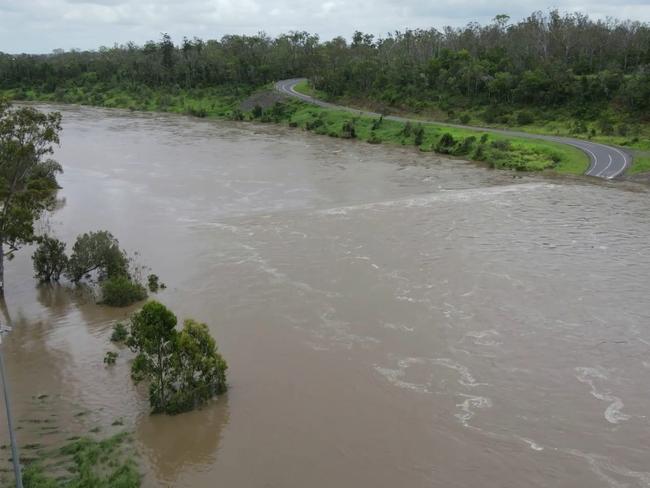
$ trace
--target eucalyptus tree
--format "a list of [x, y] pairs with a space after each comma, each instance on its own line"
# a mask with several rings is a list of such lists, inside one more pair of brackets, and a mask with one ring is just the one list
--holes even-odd
[[61, 165], [51, 158], [54, 146], [59, 143], [59, 134], [61, 130], [61, 114], [56, 112], [44, 113], [30, 107], [13, 108], [8, 102], [0, 100], [0, 296], [4, 293], [5, 286], [4, 275], [4, 258], [11, 259], [22, 246], [36, 240], [34, 229], [35, 222], [44, 212], [54, 207], [56, 193], [59, 188], [56, 177], [62, 170]]

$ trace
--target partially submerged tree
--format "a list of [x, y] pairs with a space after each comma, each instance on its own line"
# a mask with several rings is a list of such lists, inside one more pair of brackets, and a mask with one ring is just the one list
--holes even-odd
[[125, 253], [119, 246], [118, 240], [108, 231], [98, 231], [85, 233], [77, 237], [69, 261], [67, 272], [70, 279], [75, 282], [79, 282], [83, 277], [94, 271], [98, 272], [99, 279], [117, 276], [128, 276], [128, 259]]
[[177, 331], [175, 329], [177, 320], [174, 314], [162, 304], [154, 301], [145, 304], [141, 310], [133, 315], [131, 319], [130, 335], [126, 343], [137, 355], [132, 364], [131, 375], [135, 382], [146, 380], [150, 381], [149, 391], [150, 403], [154, 412], [166, 411], [168, 398], [171, 392], [173, 382], [172, 367], [172, 359]]
[[187, 319], [177, 337], [175, 350], [172, 359], [175, 381], [173, 394], [170, 398], [166, 413], [176, 413], [186, 411], [204, 403], [214, 396], [225, 391], [227, 387], [226, 382], [227, 363], [218, 352], [215, 340], [210, 334], [206, 324], [197, 322], [192, 319]]
[[42, 282], [59, 281], [61, 275], [67, 267], [68, 259], [65, 250], [66, 244], [58, 239], [45, 235], [39, 239], [39, 244], [32, 256], [35, 273], [35, 277]]
[[173, 414], [189, 410], [204, 403], [214, 396], [226, 390], [226, 362], [218, 352], [217, 346], [206, 325], [190, 319], [185, 321], [183, 328], [179, 333], [175, 328], [177, 321], [175, 315], [162, 304], [154, 301], [148, 303], [132, 317], [130, 331], [127, 343], [137, 355], [132, 364], [132, 378], [137, 382], [147, 379], [150, 383], [150, 402], [153, 412], [162, 412]]
[[34, 224], [43, 212], [54, 207], [56, 191], [59, 187], [55, 176], [62, 171], [61, 165], [49, 157], [53, 152], [53, 146], [59, 143], [59, 133], [61, 129], [61, 114], [57, 112], [46, 114], [30, 107], [14, 108], [4, 100], [0, 100], [0, 295], [4, 294], [4, 257], [10, 258], [23, 245], [35, 241]]

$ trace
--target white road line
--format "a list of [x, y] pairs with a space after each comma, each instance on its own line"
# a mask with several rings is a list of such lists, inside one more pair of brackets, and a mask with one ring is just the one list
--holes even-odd
[[[625, 171], [630, 164], [630, 160], [628, 156], [617, 148], [600, 144], [585, 141], [584, 143], [592, 146], [596, 146], [606, 151], [609, 158], [608, 164], [596, 174], [593, 173], [598, 170], [600, 160], [597, 155], [580, 141], [567, 139], [546, 137], [534, 137], [534, 134], [522, 134], [518, 137], [529, 137], [538, 138], [542, 140], [554, 140], [559, 143], [571, 145], [583, 151], [589, 155], [592, 163], [585, 174], [589, 176], [600, 177], [607, 179], [615, 178]], [[301, 79], [293, 79], [285, 84], [279, 83], [276, 85], [280, 91], [311, 103], [321, 106], [344, 110], [362, 115], [375, 116], [380, 115], [373, 112], [362, 111], [336, 105], [318, 100], [308, 95], [300, 93], [295, 90], [295, 86]], [[614, 162], [611, 151], [613, 150], [622, 157], [623, 162], [623, 166], [610, 175], [606, 173], [611, 167]], [[440, 125], [452, 127], [459, 127], [479, 131], [487, 131], [495, 133], [501, 132], [488, 128], [478, 128], [460, 126], [455, 124], [448, 124], [440, 123]], [[411, 120], [390, 115], [385, 118], [400, 121]], [[421, 123], [433, 123], [435, 122], [424, 121]]]
[[601, 176], [610, 168], [613, 161], [612, 155], [610, 154], [608, 154], [609, 160], [609, 162], [607, 166], [596, 175], [597, 176]]

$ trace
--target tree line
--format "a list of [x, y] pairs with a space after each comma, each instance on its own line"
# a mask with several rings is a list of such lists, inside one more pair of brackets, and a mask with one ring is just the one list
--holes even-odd
[[150, 41], [141, 46], [130, 43], [92, 51], [57, 51], [44, 55], [20, 55], [0, 54], [0, 88], [20, 90], [37, 89], [44, 92], [64, 91], [80, 87], [120, 87], [132, 91], [161, 88], [176, 90], [221, 86], [253, 88], [284, 78], [306, 76], [328, 96], [361, 98], [388, 106], [399, 106], [415, 110], [431, 107], [447, 110], [469, 106], [570, 107], [574, 114], [586, 117], [608, 110], [624, 112], [637, 119], [646, 118], [650, 104], [650, 25], [636, 21], [594, 20], [580, 13], [563, 13], [553, 10], [547, 13], [537, 12], [518, 22], [511, 22], [507, 15], [499, 15], [489, 24], [470, 23], [463, 28], [421, 29], [390, 33], [382, 38], [356, 31], [349, 42], [341, 36], [325, 42], [308, 32], [293, 32], [272, 38], [262, 33], [254, 36], [228, 35], [218, 40], [184, 39], [178, 45], [165, 33], [159, 41]]

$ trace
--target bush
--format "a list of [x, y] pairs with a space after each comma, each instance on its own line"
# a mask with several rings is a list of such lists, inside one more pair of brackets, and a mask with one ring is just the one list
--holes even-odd
[[407, 121], [404, 125], [402, 129], [401, 134], [405, 136], [406, 137], [410, 137], [413, 131], [413, 129], [412, 125], [410, 121]]
[[511, 149], [511, 145], [510, 141], [506, 140], [496, 140], [491, 143], [491, 146], [495, 149], [503, 151], [507, 151]]
[[457, 145], [455, 149], [453, 150], [453, 154], [457, 156], [462, 156], [466, 155], [470, 153], [472, 148], [476, 141], [476, 137], [470, 136], [463, 139], [461, 143]]
[[371, 133], [369, 138], [368, 141], [371, 144], [379, 144], [383, 141], [375, 134], [374, 129]]
[[101, 286], [102, 292], [103, 303], [112, 306], [124, 307], [136, 302], [143, 300], [147, 297], [147, 293], [145, 289], [141, 284], [131, 280], [128, 276], [122, 275], [118, 275], [109, 278], [103, 281]]
[[77, 282], [93, 271], [97, 270], [100, 279], [120, 275], [128, 275], [128, 260], [124, 251], [120, 249], [118, 240], [110, 233], [106, 231], [98, 231], [83, 234], [78, 237], [73, 247], [73, 251], [68, 262], [66, 273], [72, 281]]
[[470, 115], [466, 113], [462, 113], [459, 118], [460, 122], [465, 125], [469, 123], [471, 119], [471, 117]]
[[257, 104], [253, 107], [252, 114], [253, 118], [259, 118], [262, 116], [263, 112], [263, 110], [261, 106]]
[[68, 259], [65, 253], [66, 243], [46, 235], [41, 238], [38, 246], [32, 256], [34, 270], [36, 272], [35, 277], [43, 282], [58, 281], [62, 273], [66, 268], [68, 263]]
[[424, 135], [424, 129], [421, 124], [418, 124], [415, 129], [414, 132], [415, 136], [414, 141], [415, 146], [419, 146], [423, 143]]
[[195, 117], [201, 118], [205, 118], [207, 115], [207, 111], [203, 108], [201, 107], [197, 108], [193, 107], [189, 107], [187, 110], [187, 113]]
[[110, 338], [111, 342], [118, 342], [118, 343], [126, 341], [128, 334], [128, 330], [125, 325], [121, 322], [117, 322], [113, 328], [113, 332]]
[[517, 115], [516, 121], [518, 125], [528, 125], [533, 123], [534, 121], [534, 117], [532, 113], [527, 111], [520, 111]]
[[341, 131], [340, 137], [348, 139], [356, 138], [356, 133], [354, 125], [354, 121], [352, 121], [348, 120], [343, 123]]
[[114, 365], [116, 362], [116, 358], [118, 357], [118, 353], [112, 351], [108, 351], [105, 356], [103, 360], [103, 362], [107, 365]]
[[435, 151], [442, 154], [450, 154], [455, 143], [455, 140], [452, 134], [448, 133], [444, 133], [440, 138], [435, 148]]

